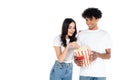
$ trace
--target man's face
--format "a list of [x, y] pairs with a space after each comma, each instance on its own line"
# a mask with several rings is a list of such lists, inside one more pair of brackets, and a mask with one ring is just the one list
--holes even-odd
[[99, 27], [97, 27], [97, 23], [99, 19], [97, 19], [94, 17], [90, 18], [86, 18], [86, 23], [88, 26], [90, 30], [95, 30]]

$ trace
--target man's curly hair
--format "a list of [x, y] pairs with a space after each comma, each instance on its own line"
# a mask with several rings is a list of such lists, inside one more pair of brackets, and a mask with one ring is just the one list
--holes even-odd
[[85, 18], [90, 18], [95, 17], [97, 19], [102, 17], [102, 12], [97, 8], [88, 8], [82, 13], [82, 17]]

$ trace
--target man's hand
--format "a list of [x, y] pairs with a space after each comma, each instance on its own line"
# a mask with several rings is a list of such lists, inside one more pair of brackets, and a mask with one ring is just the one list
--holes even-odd
[[93, 51], [90, 52], [92, 53], [89, 58], [89, 59], [91, 62], [95, 60], [98, 56], [97, 52]]

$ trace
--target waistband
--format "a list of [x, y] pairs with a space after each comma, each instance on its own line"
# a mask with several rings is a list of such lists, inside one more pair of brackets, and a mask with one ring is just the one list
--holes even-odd
[[55, 66], [68, 67], [72, 67], [73, 65], [72, 61], [71, 63], [67, 63], [63, 62], [61, 63], [56, 60], [55, 62]]

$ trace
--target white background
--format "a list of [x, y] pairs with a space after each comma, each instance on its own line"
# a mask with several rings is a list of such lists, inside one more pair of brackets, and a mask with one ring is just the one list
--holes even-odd
[[[0, 3], [0, 80], [49, 80], [49, 74], [55, 59], [56, 58], [53, 46], [52, 47], [53, 42], [53, 38], [61, 32], [61, 28], [63, 20], [67, 17], [71, 17], [72, 18], [76, 21], [78, 30], [82, 30], [87, 28], [85, 21], [81, 16], [81, 14], [83, 10], [89, 7], [96, 7], [100, 9], [102, 11], [103, 15], [102, 19], [99, 22], [99, 28], [103, 29], [109, 32], [111, 36], [113, 44], [112, 51], [112, 55], [110, 60], [106, 61], [107, 63], [107, 80], [119, 80], [119, 73], [118, 75], [119, 69], [119, 56], [120, 52], [119, 48], [120, 44], [120, 40], [119, 36], [120, 32], [119, 28], [120, 26], [119, 21], [120, 17], [119, 4], [118, 0], [1, 0]], [[79, 69], [80, 68], [75, 65], [73, 73], [73, 80], [78, 80], [79, 78]]]

